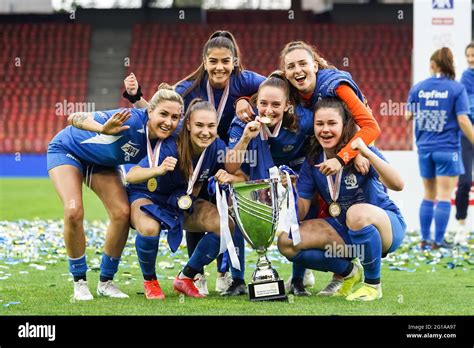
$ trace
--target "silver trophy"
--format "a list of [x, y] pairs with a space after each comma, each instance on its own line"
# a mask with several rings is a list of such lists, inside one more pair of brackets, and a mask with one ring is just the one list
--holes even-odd
[[273, 242], [278, 223], [280, 208], [285, 196], [278, 198], [277, 186], [280, 181], [279, 177], [245, 182], [234, 184], [230, 186], [230, 193], [232, 200], [232, 208], [231, 212], [235, 219], [244, 237], [253, 249], [257, 250], [258, 258], [256, 268], [252, 276], [252, 283], [248, 284], [250, 301], [277, 300], [283, 300], [287, 299], [285, 292], [283, 280], [280, 279], [277, 271], [272, 268], [270, 262], [266, 256], [267, 249]]

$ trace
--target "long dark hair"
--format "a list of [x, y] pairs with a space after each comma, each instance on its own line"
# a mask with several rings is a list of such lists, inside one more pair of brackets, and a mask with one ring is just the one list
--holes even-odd
[[447, 76], [450, 79], [454, 80], [455, 78], [454, 57], [452, 51], [447, 47], [443, 47], [435, 51], [431, 56], [430, 61], [433, 61], [438, 67], [443, 75]]
[[210, 111], [215, 113], [217, 120], [217, 113], [215, 108], [210, 102], [201, 100], [200, 98], [196, 98], [191, 101], [186, 112], [185, 116], [183, 120], [182, 127], [178, 136], [177, 141], [177, 147], [179, 159], [179, 168], [184, 176], [185, 180], [189, 180], [191, 176], [192, 170], [192, 143], [189, 130], [188, 130], [186, 125], [190, 123], [192, 114], [196, 111], [203, 110]]
[[289, 110], [284, 113], [282, 122], [282, 126], [292, 132], [297, 132], [299, 128], [299, 123], [298, 116], [294, 107], [295, 103], [290, 97], [290, 83], [285, 77], [283, 71], [276, 70], [269, 75], [266, 80], [261, 83], [258, 89], [258, 92], [251, 97], [251, 104], [256, 106], [259, 92], [265, 87], [273, 87], [278, 88], [283, 91], [286, 99], [290, 104]]
[[175, 84], [177, 85], [188, 80], [193, 81], [192, 85], [184, 91], [182, 97], [185, 98], [189, 93], [200, 85], [204, 78], [206, 73], [204, 65], [204, 61], [206, 58], [210, 49], [217, 48], [226, 48], [232, 53], [234, 61], [234, 71], [238, 76], [244, 68], [241, 62], [241, 56], [239, 47], [232, 33], [228, 31], [215, 31], [209, 38], [203, 47], [201, 64], [199, 66], [196, 70]]
[[[326, 108], [336, 109], [338, 113], [341, 117], [343, 122], [343, 128], [341, 136], [339, 142], [336, 146], [336, 153], [340, 151], [353, 137], [357, 131], [357, 127], [352, 116], [348, 108], [344, 102], [337, 98], [321, 98], [316, 104], [314, 108], [314, 116], [318, 110]], [[315, 137], [312, 137], [310, 145], [308, 155], [308, 159], [311, 165], [315, 165], [315, 160], [319, 155], [323, 149]]]

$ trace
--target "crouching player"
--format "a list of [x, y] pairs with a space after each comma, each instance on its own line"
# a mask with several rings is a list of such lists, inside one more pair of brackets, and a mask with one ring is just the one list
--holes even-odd
[[[278, 242], [279, 249], [288, 259], [311, 269], [334, 272], [344, 277], [343, 284], [336, 294], [350, 300], [372, 301], [382, 297], [380, 273], [382, 257], [398, 248], [404, 238], [406, 225], [397, 206], [391, 201], [384, 188], [400, 191], [404, 185], [400, 176], [384, 159], [381, 153], [375, 147], [367, 147], [359, 137], [352, 142], [352, 148], [369, 160], [371, 166], [368, 174], [364, 176], [357, 172], [350, 163], [333, 176], [326, 176], [319, 168], [321, 163], [331, 158], [352, 138], [356, 131], [354, 122], [343, 102], [337, 99], [325, 98], [316, 103], [314, 122], [315, 140], [301, 170], [297, 186], [299, 197], [298, 201], [299, 217], [304, 216], [309, 209], [314, 192], [318, 192], [329, 206], [330, 218], [303, 221], [300, 227], [301, 243], [294, 247], [287, 234], [280, 235]], [[330, 255], [328, 247], [343, 247], [348, 244], [354, 244], [361, 254], [357, 255], [362, 261], [363, 270], [347, 258], [333, 257], [339, 255]], [[353, 286], [365, 279], [360, 288], [353, 293]]]
[[[131, 224], [137, 231], [135, 243], [140, 266], [143, 274], [145, 295], [147, 299], [164, 299], [165, 295], [158, 284], [155, 267], [161, 229], [167, 229], [170, 249], [174, 252], [181, 244], [183, 229], [199, 232], [211, 231], [201, 239], [189, 261], [173, 283], [174, 290], [192, 297], [203, 297], [194, 283], [194, 278], [201, 268], [210, 263], [218, 256], [220, 248], [220, 219], [216, 205], [202, 199], [196, 199], [203, 185], [207, 188], [207, 179], [212, 175], [219, 183], [231, 183], [246, 180], [243, 176], [228, 174], [224, 169], [224, 161], [218, 158], [225, 159], [225, 143], [217, 137], [217, 114], [213, 104], [197, 99], [190, 104], [177, 139], [169, 138], [158, 144], [154, 151], [149, 151], [152, 155], [144, 158], [140, 163], [129, 171], [126, 178], [129, 183], [127, 190], [131, 207]], [[231, 219], [228, 224], [231, 232], [234, 228], [234, 223]]]

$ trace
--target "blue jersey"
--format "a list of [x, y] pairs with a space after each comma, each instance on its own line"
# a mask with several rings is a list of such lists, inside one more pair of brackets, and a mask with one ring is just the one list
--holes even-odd
[[[343, 169], [341, 181], [340, 192], [337, 202], [341, 207], [341, 214], [335, 219], [342, 225], [346, 225], [346, 213], [350, 206], [360, 203], [368, 203], [393, 212], [400, 216], [400, 211], [385, 191], [383, 184], [380, 182], [378, 174], [371, 165], [368, 175], [363, 175], [357, 172], [352, 165]], [[331, 197], [326, 175], [324, 175], [306, 159], [300, 172], [297, 184], [298, 195], [305, 199], [311, 200], [317, 191], [327, 204], [331, 204], [333, 201]], [[318, 164], [323, 162], [324, 158], [323, 151], [315, 158], [314, 163]], [[385, 157], [375, 147], [369, 146], [370, 149], [378, 156], [386, 161]]]
[[306, 106], [312, 110], [316, 104], [319, 99], [329, 97], [337, 98], [336, 90], [339, 86], [343, 84], [347, 85], [352, 88], [361, 101], [364, 101], [364, 97], [362, 93], [357, 85], [353, 80], [351, 74], [345, 71], [340, 70], [336, 69], [319, 69], [316, 74], [316, 86], [309, 105]]
[[468, 97], [470, 110], [470, 114], [471, 122], [474, 123], [474, 68], [471, 68], [464, 71], [460, 81], [464, 86], [466, 90]]
[[[72, 126], [68, 126], [57, 134], [50, 143], [60, 143], [67, 150], [75, 155], [80, 159], [88, 163], [112, 167], [122, 164], [133, 163], [138, 163], [146, 154], [147, 149], [146, 132], [145, 128], [148, 119], [148, 115], [146, 109], [130, 109], [131, 117], [125, 122], [130, 128], [115, 135], [106, 135], [90, 131], [82, 130]], [[114, 114], [123, 109], [100, 111], [93, 113], [94, 120], [103, 124]]]
[[[268, 177], [268, 169], [274, 166], [286, 165], [297, 171], [300, 169], [305, 157], [305, 146], [310, 136], [313, 135], [313, 113], [299, 104], [296, 109], [299, 125], [298, 131], [294, 132], [282, 127], [277, 137], [262, 140], [259, 135], [250, 141], [248, 148], [246, 161], [242, 164], [241, 168], [252, 180], [266, 178]], [[243, 135], [246, 124], [235, 117], [231, 125], [229, 132], [229, 147], [234, 148]]]
[[[257, 92], [259, 85], [266, 79], [262, 76], [253, 72], [244, 70], [238, 76], [233, 72], [230, 77], [229, 95], [220, 120], [218, 128], [219, 137], [226, 143], [228, 142], [228, 130], [235, 113], [234, 103], [239, 98], [243, 96], [250, 96]], [[196, 98], [200, 98], [208, 101], [207, 88], [208, 75], [206, 73], [204, 79], [198, 87], [190, 91], [184, 99], [186, 111], [191, 101]], [[186, 80], [176, 86], [176, 92], [182, 95], [192, 85], [193, 81]], [[223, 89], [219, 90], [213, 89], [214, 95], [215, 108], [217, 109], [223, 93]]]
[[[176, 139], [172, 138], [166, 138], [162, 144], [160, 150], [158, 165], [160, 165], [166, 157], [170, 156], [178, 159], [178, 163], [173, 172], [168, 172], [164, 175], [156, 177], [157, 183], [157, 189], [152, 193], [148, 192], [147, 183], [133, 184], [127, 184], [128, 191], [137, 191], [146, 192], [150, 197], [156, 195], [161, 198], [166, 197], [177, 191], [183, 192], [187, 190], [188, 183], [183, 174], [179, 168], [179, 157], [177, 148]], [[220, 169], [224, 169], [224, 164], [226, 147], [224, 142], [217, 138], [207, 149], [195, 185], [202, 183], [205, 189], [207, 189], [207, 182], [210, 176], [212, 176]], [[148, 168], [149, 166], [148, 156], [146, 156], [137, 164], [141, 167]], [[195, 167], [198, 161], [198, 157], [193, 160], [193, 167]]]
[[440, 151], [440, 145], [442, 151], [460, 151], [460, 128], [456, 117], [463, 114], [469, 114], [469, 107], [466, 89], [462, 84], [442, 76], [440, 77], [431, 77], [413, 86], [409, 94], [407, 106], [408, 110], [414, 114], [416, 143], [419, 151]]

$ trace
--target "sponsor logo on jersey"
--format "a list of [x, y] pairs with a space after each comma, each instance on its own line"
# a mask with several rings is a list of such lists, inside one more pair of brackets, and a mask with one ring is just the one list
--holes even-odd
[[199, 182], [206, 180], [209, 178], [209, 174], [210, 170], [208, 169], [207, 169], [203, 170], [203, 171], [199, 177]]
[[286, 145], [288, 146], [284, 146], [282, 150], [284, 152], [289, 152], [293, 150], [294, 148], [294, 146], [292, 145]]
[[136, 157], [139, 152], [139, 149], [133, 146], [131, 141], [129, 141], [121, 147], [124, 153], [124, 159], [127, 163], [128, 162], [133, 158]]

